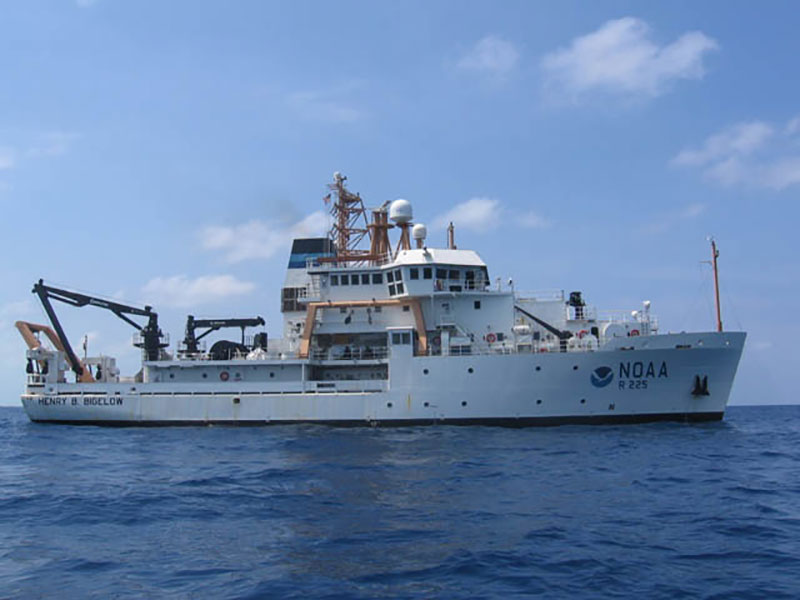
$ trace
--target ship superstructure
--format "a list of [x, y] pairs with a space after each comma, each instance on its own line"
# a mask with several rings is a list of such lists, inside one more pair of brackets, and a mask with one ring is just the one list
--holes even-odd
[[[33, 421], [108, 424], [266, 424], [308, 422], [356, 425], [392, 425], [429, 423], [528, 425], [574, 422], [633, 422], [659, 420], [715, 420], [723, 417], [745, 339], [742, 332], [716, 332], [661, 334], [647, 301], [634, 311], [603, 314], [587, 304], [581, 291], [519, 294], [510, 283], [491, 279], [488, 267], [476, 252], [456, 247], [453, 223], [448, 228], [446, 248], [429, 247], [425, 225], [414, 224], [411, 203], [399, 199], [368, 211], [359, 195], [347, 190], [345, 177], [336, 172], [330, 188], [332, 227], [327, 237], [294, 240], [280, 297], [283, 320], [283, 338], [268, 340], [264, 331], [248, 339], [244, 329], [264, 324], [260, 317], [187, 321], [186, 336], [173, 354], [151, 307], [132, 307], [46, 286], [41, 280], [35, 288], [54, 327], [17, 322], [29, 348], [27, 386], [22, 401]], [[95, 306], [109, 310], [138, 329], [135, 342], [143, 351], [142, 370], [133, 377], [120, 377], [113, 357], [77, 358], [48, 300], [53, 299], [76, 306]], [[241, 341], [218, 341], [207, 351], [202, 342], [207, 333], [229, 327], [241, 328]], [[391, 229], [399, 230], [395, 245], [390, 240]], [[144, 326], [130, 317], [145, 317]], [[52, 340], [46, 348], [41, 335]]]

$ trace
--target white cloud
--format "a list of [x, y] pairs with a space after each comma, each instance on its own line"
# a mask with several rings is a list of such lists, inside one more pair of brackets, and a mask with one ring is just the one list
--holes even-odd
[[503, 77], [509, 74], [515, 67], [519, 58], [519, 53], [513, 44], [496, 36], [489, 35], [478, 41], [473, 48], [462, 57], [457, 64], [458, 69], [480, 73], [487, 75]]
[[791, 137], [800, 129], [800, 118], [794, 118], [781, 128], [762, 121], [756, 121], [734, 124], [708, 137], [700, 147], [684, 149], [672, 159], [672, 165], [699, 168], [708, 179], [725, 186], [741, 185], [778, 190], [800, 183], [800, 155], [796, 154]]
[[0, 170], [5, 170], [13, 168], [16, 164], [16, 153], [14, 149], [10, 147], [0, 147]]
[[37, 138], [35, 142], [26, 152], [27, 156], [35, 158], [42, 157], [59, 156], [65, 154], [68, 150], [73, 141], [77, 139], [79, 135], [74, 133], [59, 131], [54, 131], [41, 134]]
[[351, 99], [353, 94], [363, 87], [362, 83], [358, 81], [351, 81], [335, 88], [324, 90], [312, 90], [298, 91], [288, 94], [285, 100], [290, 109], [300, 117], [307, 120], [318, 121], [336, 124], [344, 124], [356, 122], [364, 118], [366, 114], [355, 106]]
[[230, 227], [218, 226], [208, 226], [201, 232], [202, 244], [205, 249], [223, 251], [227, 262], [234, 263], [250, 259], [269, 259], [277, 252], [286, 252], [289, 245], [294, 238], [321, 234], [328, 229], [326, 213], [317, 210], [298, 222], [289, 225], [268, 221], [253, 220], [243, 224]]
[[678, 165], [691, 166], [702, 166], [712, 162], [723, 161], [747, 155], [762, 147], [765, 143], [774, 133], [773, 127], [761, 121], [754, 121], [736, 124], [708, 138], [700, 149], [684, 149], [674, 158], [673, 162]]
[[658, 216], [650, 223], [642, 226], [641, 232], [647, 234], [660, 234], [668, 231], [680, 223], [696, 219], [703, 215], [706, 212], [707, 206], [701, 203], [694, 203]]
[[254, 283], [242, 281], [231, 275], [207, 275], [191, 279], [184, 275], [177, 275], [170, 277], [157, 277], [152, 279], [143, 286], [142, 291], [145, 296], [153, 299], [154, 304], [176, 307], [186, 307], [199, 304], [216, 302], [227, 298], [247, 294], [256, 288]]
[[533, 229], [544, 229], [552, 226], [552, 222], [532, 210], [522, 214], [516, 219], [516, 223], [521, 227]]
[[671, 44], [659, 46], [650, 39], [650, 27], [643, 21], [632, 16], [606, 22], [596, 31], [574, 39], [568, 47], [557, 50], [544, 56], [541, 63], [546, 79], [546, 87], [557, 96], [564, 95], [575, 101], [589, 92], [601, 92], [642, 97], [653, 97], [663, 94], [674, 81], [684, 79], [702, 79], [705, 73], [703, 62], [705, 54], [718, 48], [716, 41], [699, 31], [686, 32]]
[[500, 223], [500, 201], [496, 199], [483, 197], [475, 197], [457, 205], [447, 212], [435, 218], [433, 224], [433, 229], [443, 229], [452, 221], [458, 228], [482, 233], [495, 228]]

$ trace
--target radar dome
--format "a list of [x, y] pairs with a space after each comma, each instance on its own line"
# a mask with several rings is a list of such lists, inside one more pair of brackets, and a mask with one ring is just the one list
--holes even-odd
[[411, 203], [404, 199], [398, 199], [391, 203], [389, 211], [389, 218], [393, 221], [400, 224], [409, 223], [413, 217], [413, 213]]
[[427, 235], [427, 229], [425, 225], [421, 223], [418, 223], [413, 226], [411, 231], [413, 239], [418, 240], [424, 240]]

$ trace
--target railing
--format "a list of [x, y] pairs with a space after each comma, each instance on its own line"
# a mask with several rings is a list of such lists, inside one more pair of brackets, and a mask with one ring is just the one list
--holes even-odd
[[340, 360], [344, 361], [365, 360], [378, 360], [387, 358], [388, 354], [388, 347], [379, 346], [377, 347], [361, 347], [347, 348], [334, 352], [330, 349], [312, 349], [310, 353], [310, 358], [314, 360]]
[[46, 375], [34, 373], [27, 375], [27, 386], [43, 386], [46, 382]]

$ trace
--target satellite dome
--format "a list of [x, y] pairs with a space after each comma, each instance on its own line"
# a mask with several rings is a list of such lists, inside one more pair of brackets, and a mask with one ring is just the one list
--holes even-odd
[[389, 218], [396, 223], [401, 224], [409, 223], [413, 217], [413, 213], [411, 203], [404, 199], [398, 199], [391, 203], [389, 211]]
[[411, 231], [413, 239], [418, 240], [424, 240], [427, 235], [427, 229], [425, 225], [421, 223], [418, 223], [413, 226]]

